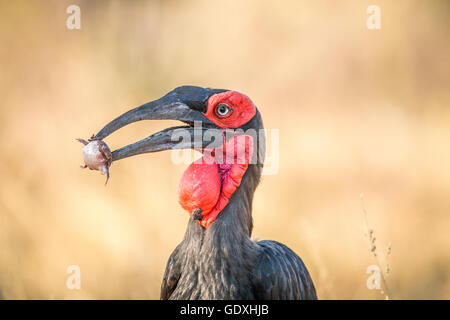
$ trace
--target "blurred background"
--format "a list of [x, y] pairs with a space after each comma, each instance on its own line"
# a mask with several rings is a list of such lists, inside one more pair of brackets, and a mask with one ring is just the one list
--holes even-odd
[[[183, 236], [189, 215], [177, 204], [177, 183], [187, 165], [173, 165], [170, 152], [138, 156], [112, 164], [109, 185], [99, 173], [78, 168], [83, 162], [78, 136], [86, 139], [123, 111], [160, 97], [177, 86], [186, 84], [238, 90], [250, 96], [261, 111], [266, 128], [280, 129], [279, 173], [264, 176], [254, 198], [255, 239], [276, 239], [295, 250], [307, 264], [321, 299], [384, 299], [385, 295], [366, 286], [368, 267], [377, 263], [370, 251], [360, 194], [363, 193], [369, 228], [374, 230], [378, 255], [383, 271], [388, 261], [391, 271], [387, 276], [390, 298], [450, 299], [450, 36], [450, 1], [377, 0], [251, 1], [76, 1], [48, 1], [0, 1], [0, 297], [6, 299], [157, 299], [167, 258]], [[144, 122], [125, 127], [105, 140], [114, 149], [133, 142], [175, 123], [170, 121]], [[73, 3], [81, 7], [81, 30], [68, 30], [66, 8]], [[368, 30], [366, 7], [375, 4], [381, 8], [381, 30]], [[81, 290], [67, 290], [67, 266], [78, 265], [81, 269]], [[392, 252], [386, 256], [387, 245], [391, 244]]]

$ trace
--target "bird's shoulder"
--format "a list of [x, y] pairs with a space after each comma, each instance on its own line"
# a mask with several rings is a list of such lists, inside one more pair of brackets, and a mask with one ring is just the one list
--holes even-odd
[[298, 255], [286, 246], [278, 242], [269, 240], [265, 240], [255, 242], [259, 249], [259, 253], [257, 262], [253, 271], [253, 285], [256, 299], [271, 299], [269, 300], [284, 299], [294, 300], [301, 299], [317, 299], [315, 288], [311, 278], [303, 262]]
[[178, 256], [180, 251], [181, 243], [175, 249], [170, 256], [167, 263], [163, 279], [161, 286], [161, 290], [160, 299], [165, 300], [169, 299], [176, 287], [178, 282], [181, 275], [181, 267], [180, 262]]

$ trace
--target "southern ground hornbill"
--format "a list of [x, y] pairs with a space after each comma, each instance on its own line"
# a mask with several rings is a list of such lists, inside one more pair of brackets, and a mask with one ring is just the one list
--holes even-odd
[[101, 140], [127, 124], [146, 119], [161, 119], [180, 120], [187, 125], [165, 129], [140, 141], [112, 152], [112, 161], [139, 154], [172, 149], [194, 149], [202, 152], [203, 157], [191, 164], [182, 176], [179, 187], [179, 202], [189, 213], [190, 217], [184, 238], [171, 255], [167, 264], [161, 289], [161, 299], [316, 299], [316, 292], [308, 271], [300, 258], [286, 246], [275, 241], [255, 241], [250, 238], [253, 226], [252, 215], [253, 194], [260, 180], [265, 152], [265, 139], [259, 132], [263, 125], [260, 113], [248, 97], [235, 91], [187, 86], [183, 86], [175, 89], [161, 98], [126, 112], [106, 125], [92, 140]]

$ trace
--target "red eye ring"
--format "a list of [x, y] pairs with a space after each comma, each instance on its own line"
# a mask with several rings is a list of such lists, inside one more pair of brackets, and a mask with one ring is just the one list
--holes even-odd
[[233, 112], [233, 108], [232, 108], [227, 105], [223, 103], [219, 103], [214, 109], [214, 112], [217, 117], [222, 118], [227, 118], [231, 116]]

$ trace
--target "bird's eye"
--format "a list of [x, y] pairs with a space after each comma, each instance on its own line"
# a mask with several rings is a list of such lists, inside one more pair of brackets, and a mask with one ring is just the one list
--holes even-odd
[[223, 104], [218, 104], [215, 109], [217, 115], [221, 117], [225, 117], [226, 116], [230, 113], [231, 109], [227, 105]]

